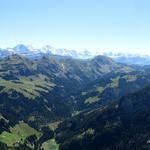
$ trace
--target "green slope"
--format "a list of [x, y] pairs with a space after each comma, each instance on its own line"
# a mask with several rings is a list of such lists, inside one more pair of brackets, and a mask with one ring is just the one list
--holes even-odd
[[35, 148], [35, 145], [31, 145], [33, 144], [29, 142], [28, 143], [27, 138], [34, 135], [37, 137], [37, 141], [42, 135], [43, 134], [39, 132], [32, 128], [27, 124], [23, 122], [19, 122], [19, 124], [17, 124], [13, 127], [10, 127], [10, 132], [4, 131], [0, 134], [0, 142], [5, 144], [9, 147], [19, 147], [20, 144], [24, 145], [24, 144], [31, 148]]
[[75, 97], [73, 97], [76, 103], [76, 106], [78, 110], [82, 110], [86, 108], [94, 108], [101, 105], [105, 105], [108, 103], [110, 103], [116, 100], [122, 96], [128, 93], [131, 93], [139, 90], [149, 84], [150, 84], [150, 77], [149, 73], [141, 71], [135, 71], [137, 72], [125, 73], [118, 73], [107, 75], [102, 78], [88, 84], [81, 90], [77, 93], [73, 95]]

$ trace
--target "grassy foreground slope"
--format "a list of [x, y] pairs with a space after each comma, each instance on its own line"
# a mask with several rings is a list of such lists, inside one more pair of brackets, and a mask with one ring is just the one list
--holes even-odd
[[[37, 147], [36, 143], [38, 140], [42, 135], [43, 134], [37, 131], [33, 128], [32, 128], [27, 124], [22, 121], [23, 122], [20, 122], [13, 127], [11, 127], [10, 126], [9, 131], [3, 131], [0, 135], [0, 143], [2, 143], [6, 145], [7, 145], [7, 147], [11, 149], [12, 148], [16, 149], [20, 147], [21, 148], [26, 147], [26, 149], [35, 149]], [[32, 142], [28, 139], [32, 138]], [[36, 138], [33, 138], [34, 137]]]

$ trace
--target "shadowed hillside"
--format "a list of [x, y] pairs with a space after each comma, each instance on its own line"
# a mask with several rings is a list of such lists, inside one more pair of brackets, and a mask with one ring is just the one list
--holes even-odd
[[60, 124], [57, 130], [57, 134], [56, 138], [60, 146], [60, 150], [74, 150], [78, 149], [83, 150], [92, 150], [90, 149], [99, 150], [128, 150], [126, 149], [132, 150], [136, 150], [140, 149], [147, 150], [150, 148], [148, 142], [150, 135], [150, 129], [149, 125], [150, 121], [150, 113], [149, 115], [150, 109], [150, 86], [138, 92], [124, 96], [118, 101], [110, 105], [93, 110], [89, 112], [85, 112], [65, 121], [64, 123]]

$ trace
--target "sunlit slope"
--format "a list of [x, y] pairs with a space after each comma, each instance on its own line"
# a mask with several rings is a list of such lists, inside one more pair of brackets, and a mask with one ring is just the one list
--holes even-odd
[[135, 71], [137, 72], [125, 73], [117, 73], [104, 76], [102, 79], [99, 79], [86, 85], [81, 91], [76, 94], [75, 94], [73, 98], [76, 103], [76, 107], [80, 110], [81, 110], [84, 108], [94, 108], [98, 106], [107, 104], [112, 102], [116, 100], [125, 94], [134, 92], [140, 89], [145, 87], [146, 85], [150, 84], [150, 75], [148, 72], [140, 71]]
[[[22, 121], [20, 122], [14, 126], [9, 128], [9, 132], [7, 131], [3, 131], [0, 135], [0, 145], [3, 146], [1, 145], [6, 145], [6, 147], [12, 149], [12, 148], [17, 149], [17, 148], [21, 149], [25, 149], [24, 148], [28, 150], [31, 149], [35, 149], [38, 144], [38, 141], [39, 139], [42, 135], [43, 134], [37, 131], [33, 128], [31, 127], [27, 124]], [[32, 140], [32, 141], [30, 140], [31, 138]]]

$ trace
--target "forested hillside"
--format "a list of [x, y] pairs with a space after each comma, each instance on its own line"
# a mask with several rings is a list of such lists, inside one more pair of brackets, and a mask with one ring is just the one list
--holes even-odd
[[57, 134], [56, 138], [58, 143], [60, 143], [60, 150], [74, 150], [78, 149], [83, 150], [114, 150], [136, 150], [140, 149], [147, 150], [150, 148], [149, 142], [150, 134], [150, 129], [149, 125], [150, 121], [150, 86], [149, 86], [135, 93], [126, 95], [122, 97], [111, 105], [107, 105], [107, 106], [95, 109], [91, 111], [87, 111], [69, 119], [62, 123], [57, 130]]
[[[80, 115], [84, 122], [84, 118], [83, 115], [85, 111], [88, 115], [98, 110], [109, 106], [112, 102], [116, 101], [125, 94], [134, 92], [144, 87], [148, 84], [150, 84], [149, 67], [136, 66], [132, 65], [125, 65], [113, 62], [111, 59], [103, 56], [99, 56], [89, 61], [84, 61], [72, 59], [61, 59], [45, 56], [39, 59], [31, 60], [19, 55], [11, 55], [0, 60], [0, 141], [1, 149], [7, 149], [11, 148], [28, 150], [29, 149], [48, 149], [54, 146], [57, 150], [59, 147], [55, 140], [55, 131], [60, 123], [73, 116]], [[65, 142], [60, 135], [62, 131], [61, 126], [65, 127], [65, 122], [57, 129], [57, 137], [61, 149]], [[80, 133], [80, 126], [75, 131]], [[91, 129], [87, 132], [94, 132]], [[70, 135], [74, 134], [69, 131]], [[65, 140], [66, 135], [63, 133]], [[61, 142], [59, 137], [63, 140]]]

